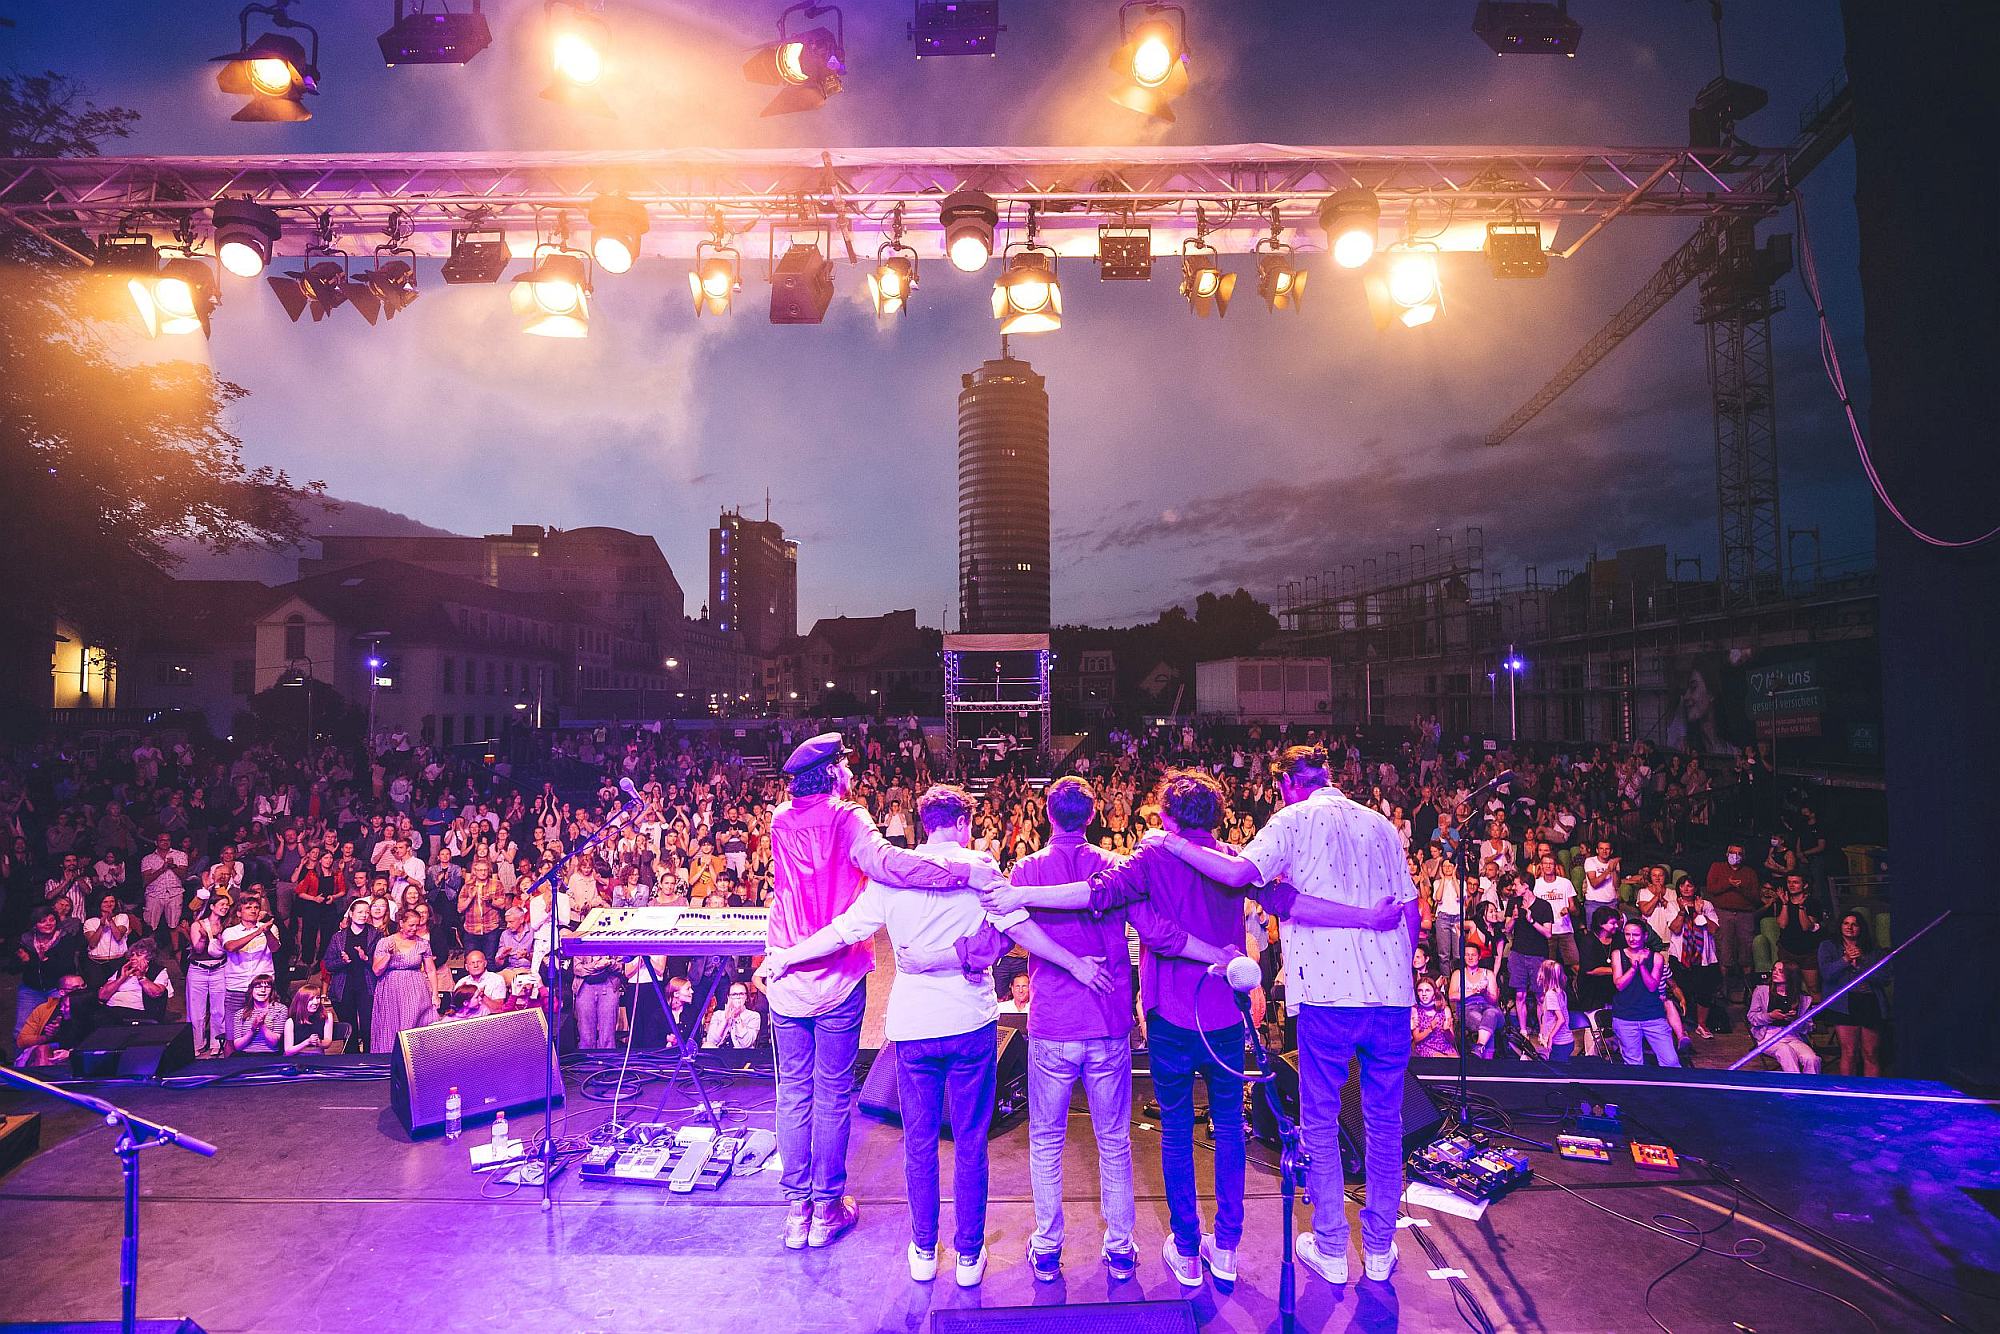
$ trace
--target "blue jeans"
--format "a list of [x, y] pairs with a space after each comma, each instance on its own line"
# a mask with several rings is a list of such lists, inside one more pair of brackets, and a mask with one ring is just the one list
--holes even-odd
[[777, 1135], [783, 1164], [781, 1187], [787, 1200], [835, 1201], [845, 1195], [848, 1145], [856, 1093], [853, 1073], [866, 1001], [865, 978], [840, 1004], [822, 1015], [795, 1019], [773, 1011], [770, 1016], [777, 1056], [778, 1090], [776, 1112]]
[[1097, 1145], [1105, 1252], [1132, 1253], [1136, 1210], [1130, 1132], [1132, 1054], [1129, 1037], [1061, 1041], [1028, 1039], [1029, 1161], [1037, 1227], [1028, 1245], [1031, 1253], [1061, 1252], [1065, 1233], [1062, 1184], [1064, 1150], [1072, 1091], [1079, 1081], [1084, 1088]]
[[1671, 1028], [1666, 1019], [1628, 1020], [1613, 1017], [1613, 1028], [1624, 1063], [1637, 1066], [1644, 1064], [1644, 1049], [1650, 1047], [1660, 1067], [1678, 1067], [1680, 1063]]
[[1364, 1254], [1386, 1254], [1392, 1245], [1403, 1186], [1403, 1083], [1411, 1052], [1410, 1010], [1399, 1006], [1328, 1006], [1300, 1005], [1297, 1020], [1302, 1143], [1310, 1158], [1306, 1182], [1314, 1203], [1313, 1229], [1323, 1255], [1345, 1255], [1349, 1239], [1338, 1127], [1342, 1089], [1351, 1058], [1360, 1057], [1359, 1083], [1365, 1131], [1366, 1200], [1360, 1212]]
[[988, 1136], [994, 1108], [997, 1055], [997, 1026], [991, 1022], [969, 1033], [896, 1042], [899, 1094], [904, 1133], [905, 1169], [914, 1244], [924, 1250], [934, 1249], [938, 1242], [940, 1202], [938, 1150], [942, 1120], [948, 1112], [954, 1137], [955, 1251], [962, 1257], [975, 1257], [983, 1247], [988, 1189]]
[[1215, 1246], [1232, 1251], [1240, 1243], [1243, 1225], [1245, 1164], [1244, 1081], [1241, 1068], [1245, 1038], [1241, 1023], [1203, 1032], [1174, 1025], [1154, 1011], [1148, 1013], [1149, 1055], [1155, 1094], [1161, 1108], [1161, 1146], [1164, 1183], [1175, 1245], [1183, 1256], [1196, 1256], [1201, 1233], [1193, 1150], [1195, 1074], [1201, 1073], [1207, 1088], [1214, 1136]]

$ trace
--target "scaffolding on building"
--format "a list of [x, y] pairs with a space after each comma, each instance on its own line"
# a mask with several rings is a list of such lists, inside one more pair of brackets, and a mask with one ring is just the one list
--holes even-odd
[[1035, 725], [1034, 752], [1039, 769], [1049, 762], [1052, 741], [1051, 678], [1053, 654], [1048, 633], [945, 634], [942, 645], [947, 751], [958, 774], [969, 773], [971, 752], [981, 744], [988, 726], [1002, 727], [1002, 720], [1032, 719]]

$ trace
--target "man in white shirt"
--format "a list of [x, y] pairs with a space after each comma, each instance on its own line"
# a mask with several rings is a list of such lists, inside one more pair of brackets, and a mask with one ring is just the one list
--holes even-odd
[[1614, 855], [1609, 841], [1599, 840], [1596, 845], [1594, 852], [1584, 860], [1585, 898], [1590, 905], [1614, 905], [1619, 901], [1618, 884], [1622, 861]]
[[1402, 1088], [1411, 1050], [1411, 1008], [1414, 1003], [1413, 952], [1421, 933], [1421, 909], [1395, 826], [1378, 812], [1350, 800], [1332, 786], [1326, 753], [1316, 746], [1290, 746], [1281, 754], [1276, 777], [1284, 803], [1239, 855], [1168, 836], [1165, 846], [1204, 875], [1229, 886], [1264, 885], [1259, 898], [1281, 922], [1288, 997], [1297, 1007], [1301, 1138], [1310, 1160], [1306, 1182], [1314, 1204], [1313, 1231], [1298, 1239], [1299, 1260], [1332, 1284], [1348, 1282], [1348, 1234], [1339, 1142], [1340, 1094], [1351, 1058], [1358, 1057], [1365, 1132], [1366, 1201], [1361, 1211], [1364, 1269], [1370, 1280], [1387, 1281], [1397, 1260], [1394, 1234], [1403, 1178]]
[[1574, 883], [1560, 873], [1553, 854], [1543, 853], [1537, 863], [1538, 873], [1531, 890], [1534, 897], [1548, 903], [1553, 915], [1553, 923], [1549, 938], [1550, 956], [1559, 960], [1573, 978], [1580, 963], [1575, 940], [1576, 894]]
[[97, 993], [105, 1017], [116, 1022], [137, 1024], [162, 1015], [166, 1001], [174, 995], [171, 971], [158, 963], [155, 947], [150, 940], [142, 939], [134, 944], [125, 956], [120, 969], [109, 976]]
[[163, 921], [171, 928], [179, 928], [182, 903], [185, 891], [182, 877], [188, 869], [189, 859], [185, 852], [173, 847], [171, 834], [162, 831], [156, 836], [155, 849], [141, 860], [140, 873], [144, 889], [143, 918], [148, 929], [156, 931]]
[[[909, 1263], [913, 1280], [928, 1281], [937, 1275], [939, 1210], [938, 1134], [948, 1105], [955, 1147], [956, 1280], [964, 1288], [982, 1281], [987, 1259], [984, 1243], [988, 1172], [988, 1131], [993, 1113], [997, 1056], [997, 1000], [990, 969], [896, 974], [885, 1014], [885, 1036], [897, 1044], [899, 1104], [904, 1123], [905, 1171], [912, 1223]], [[928, 953], [951, 950], [986, 919], [1031, 951], [1069, 971], [1086, 985], [1102, 991], [1108, 979], [1100, 960], [1078, 959], [1020, 912], [989, 920], [976, 896], [959, 892], [887, 888], [871, 880], [853, 905], [795, 946], [770, 948], [756, 977], [766, 986], [795, 967], [870, 938], [885, 925], [896, 948]], [[921, 853], [938, 861], [993, 866], [990, 856], [970, 849], [973, 801], [963, 790], [939, 784], [924, 794], [917, 809], [926, 837]]]

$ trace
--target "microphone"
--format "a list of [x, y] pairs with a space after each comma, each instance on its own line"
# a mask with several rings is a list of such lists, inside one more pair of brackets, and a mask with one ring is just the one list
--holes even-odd
[[1210, 972], [1217, 972], [1240, 998], [1246, 997], [1261, 985], [1261, 971], [1256, 961], [1244, 955], [1235, 955], [1224, 964], [1211, 968]]
[[629, 800], [637, 800], [640, 795], [639, 791], [631, 777], [627, 776], [619, 780], [619, 788]]

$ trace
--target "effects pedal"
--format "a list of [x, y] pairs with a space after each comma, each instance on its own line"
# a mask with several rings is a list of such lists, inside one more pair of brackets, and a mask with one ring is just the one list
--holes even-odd
[[1636, 1166], [1646, 1170], [1666, 1172], [1677, 1172], [1679, 1168], [1678, 1156], [1670, 1146], [1634, 1142], [1630, 1143], [1630, 1151]]
[[693, 1191], [710, 1159], [714, 1141], [703, 1139], [689, 1144], [674, 1167], [668, 1180], [668, 1189], [675, 1193], [689, 1193]]
[[1611, 1146], [1601, 1139], [1587, 1135], [1562, 1134], [1558, 1136], [1557, 1146], [1560, 1157], [1570, 1160], [1603, 1163], [1609, 1163], [1611, 1156]]
[[666, 1147], [648, 1146], [620, 1154], [611, 1173], [615, 1179], [624, 1180], [652, 1181], [658, 1179], [668, 1166], [672, 1155]]
[[581, 1176], [589, 1180], [608, 1180], [613, 1174], [613, 1167], [619, 1157], [620, 1149], [616, 1144], [593, 1145], [579, 1168]]

